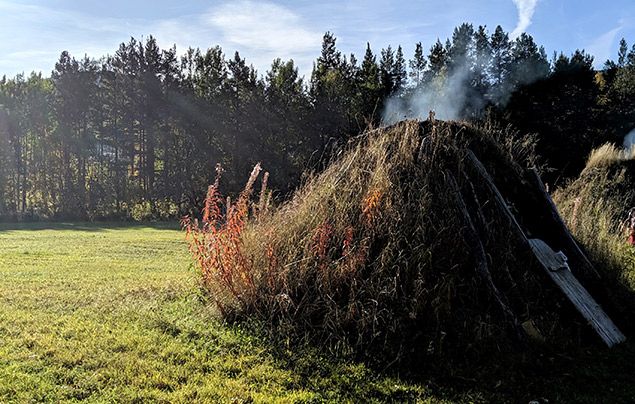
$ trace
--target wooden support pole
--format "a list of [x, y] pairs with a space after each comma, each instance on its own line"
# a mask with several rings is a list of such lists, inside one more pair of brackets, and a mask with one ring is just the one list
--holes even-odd
[[549, 276], [583, 317], [588, 322], [605, 344], [609, 347], [621, 342], [625, 341], [625, 337], [599, 305], [568, 269], [561, 269], [554, 271], [552, 263], [556, 261], [555, 252], [541, 240], [527, 238], [522, 228], [512, 213], [488, 172], [472, 151], [468, 149], [467, 156], [467, 161], [477, 173], [491, 193], [495, 203], [509, 220], [513, 230], [535, 255], [538, 261]]
[[557, 254], [543, 241], [539, 239], [530, 239], [529, 241], [536, 256], [547, 270], [546, 272], [568, 298], [606, 344], [609, 347], [625, 341], [626, 338], [613, 322], [571, 272], [567, 266], [559, 266], [558, 261]]
[[488, 289], [490, 293], [494, 298], [511, 327], [515, 339], [522, 342], [526, 340], [526, 335], [517, 317], [513, 312], [507, 303], [505, 298], [499, 291], [494, 282], [489, 269], [486, 252], [477, 232], [470, 214], [468, 210], [457, 183], [452, 174], [446, 171], [445, 175], [451, 192], [453, 195], [458, 209], [465, 227], [465, 240], [470, 247], [476, 260], [476, 272]]
[[509, 208], [502, 195], [496, 186], [493, 180], [485, 168], [480, 161], [471, 150], [467, 150], [467, 161], [477, 173], [484, 182], [487, 188], [493, 196], [494, 202], [509, 221], [514, 232], [523, 243], [529, 248], [529, 244], [526, 236], [522, 228]]
[[547, 206], [549, 207], [551, 216], [558, 227], [560, 232], [564, 237], [566, 244], [565, 246], [569, 252], [578, 263], [584, 267], [583, 270], [592, 275], [598, 278], [602, 278], [588, 258], [581, 249], [571, 234], [561, 217], [551, 197], [547, 192], [537, 170], [531, 168], [531, 173], [530, 178], [535, 184]]

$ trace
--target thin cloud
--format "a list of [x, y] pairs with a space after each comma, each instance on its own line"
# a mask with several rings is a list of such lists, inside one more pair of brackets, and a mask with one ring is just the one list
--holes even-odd
[[319, 53], [322, 33], [309, 29], [306, 20], [286, 7], [272, 3], [247, 1], [229, 2], [210, 8], [199, 16], [185, 15], [169, 18], [150, 19], [132, 18], [110, 18], [75, 11], [9, 1], [0, 1], [0, 14], [4, 14], [3, 22], [0, 26], [0, 37], [11, 38], [11, 41], [0, 42], [0, 52], [6, 56], [0, 60], [1, 73], [15, 74], [27, 69], [49, 73], [61, 51], [67, 50], [76, 57], [81, 57], [85, 54], [98, 58], [115, 52], [121, 42], [127, 42], [131, 36], [141, 39], [153, 34], [161, 47], [166, 48], [176, 45], [180, 54], [188, 47], [199, 47], [204, 50], [219, 44], [230, 57], [236, 49], [262, 73], [269, 68], [274, 58], [294, 59], [302, 74], [310, 73], [313, 58]]
[[221, 34], [222, 42], [240, 50], [255, 60], [257, 65], [271, 62], [275, 57], [293, 58], [303, 71], [307, 71], [313, 58], [320, 48], [322, 33], [308, 28], [308, 23], [299, 15], [283, 6], [269, 2], [239, 1], [224, 4], [205, 15], [204, 22], [216, 28]]
[[514, 4], [515, 4], [518, 11], [518, 21], [516, 26], [510, 35], [512, 39], [521, 35], [531, 25], [533, 16], [537, 5], [537, 0], [513, 0]]
[[300, 17], [287, 8], [276, 4], [263, 2], [240, 1], [225, 4], [207, 15], [209, 22], [220, 29], [225, 39], [230, 43], [251, 48], [257, 48], [285, 53], [293, 51], [307, 51], [315, 49], [315, 46], [320, 44], [321, 34], [307, 29], [302, 22]]
[[594, 61], [596, 66], [601, 66], [604, 62], [610, 58], [612, 48], [618, 33], [622, 28], [622, 23], [620, 25], [604, 33], [595, 39], [585, 48], [588, 53], [594, 56]]
[[14, 74], [27, 70], [41, 71], [47, 74], [51, 71], [60, 53], [66, 49], [77, 57], [82, 57], [86, 54], [95, 57], [100, 57], [115, 50], [118, 43], [129, 38], [130, 24], [136, 22], [117, 19], [96, 17], [82, 13], [36, 5], [24, 4], [8, 1], [0, 1], [0, 12], [4, 15], [0, 30], [0, 36], [8, 39], [0, 42], [0, 50], [5, 56], [0, 64], [3, 73]]

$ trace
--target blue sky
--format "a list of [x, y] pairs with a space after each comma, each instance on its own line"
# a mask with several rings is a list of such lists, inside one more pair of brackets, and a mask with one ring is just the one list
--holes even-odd
[[153, 34], [163, 48], [177, 44], [177, 50], [183, 51], [189, 46], [205, 48], [219, 44], [228, 55], [237, 50], [263, 74], [275, 57], [294, 58], [304, 75], [310, 73], [312, 61], [319, 55], [322, 35], [327, 30], [334, 32], [338, 39], [338, 47], [345, 53], [354, 52], [361, 60], [367, 40], [376, 52], [390, 44], [403, 46], [406, 58], [410, 58], [416, 42], [421, 41], [427, 50], [439, 36], [442, 40], [451, 35], [454, 27], [464, 21], [486, 25], [491, 32], [498, 23], [507, 31], [516, 34], [526, 31], [545, 47], [549, 55], [555, 50], [569, 52], [582, 47], [596, 56], [596, 66], [601, 66], [608, 57], [615, 58], [620, 38], [625, 37], [630, 45], [635, 41], [635, 0], [609, 0], [601, 2], [578, 0], [498, 0], [342, 1], [256, 1], [252, 0], [184, 1], [85, 0], [81, 1], [62, 0], [36, 1], [0, 0], [0, 74], [14, 75], [20, 72], [41, 71], [48, 76], [61, 51], [68, 50], [76, 57], [89, 56], [98, 57], [115, 51], [120, 42]]

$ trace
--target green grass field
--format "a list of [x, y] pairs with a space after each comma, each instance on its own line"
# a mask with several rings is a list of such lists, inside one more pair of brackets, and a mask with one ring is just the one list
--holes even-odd
[[249, 333], [219, 323], [198, 287], [196, 272], [191, 266], [183, 235], [175, 226], [126, 226], [90, 224], [0, 224], [0, 402], [71, 402], [81, 400], [92, 402], [301, 402], [388, 400], [438, 401], [419, 386], [375, 374], [362, 365], [347, 363], [332, 363], [313, 356], [289, 366], [288, 362], [273, 355], [263, 342]]
[[610, 351], [601, 348], [580, 357], [543, 353], [539, 361], [522, 363], [494, 358], [495, 366], [490, 363], [457, 371], [456, 376], [435, 377], [434, 371], [406, 380], [373, 371], [364, 365], [319, 354], [309, 348], [294, 348], [286, 352], [271, 348], [257, 333], [222, 324], [198, 287], [197, 272], [192, 268], [182, 233], [173, 225], [32, 224], [26, 225], [0, 224], [0, 403], [61, 402], [216, 402], [239, 403], [262, 402], [523, 402], [546, 396], [552, 402], [627, 402], [635, 396], [635, 348], [631, 342]]

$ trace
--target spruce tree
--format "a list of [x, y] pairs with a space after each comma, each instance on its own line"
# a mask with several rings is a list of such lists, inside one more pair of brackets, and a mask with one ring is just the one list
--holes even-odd
[[409, 75], [415, 87], [419, 87], [423, 83], [424, 77], [424, 73], [427, 66], [427, 61], [424, 54], [422, 44], [421, 42], [418, 42], [415, 47], [414, 57], [409, 61], [409, 65], [410, 71]]
[[393, 93], [398, 93], [403, 90], [406, 84], [407, 76], [406, 68], [406, 64], [403, 53], [402, 47], [399, 45], [395, 54], [395, 60], [392, 73], [393, 80], [394, 82]]
[[393, 76], [395, 69], [395, 56], [391, 46], [390, 45], [386, 48], [381, 50], [381, 57], [379, 65], [380, 67], [380, 78], [381, 88], [384, 95], [387, 96], [391, 95], [393, 93], [395, 86], [395, 77]]
[[623, 37], [620, 41], [619, 45], [618, 56], [618, 65], [619, 67], [623, 67], [625, 65], [628, 51], [628, 46], [626, 41]]

